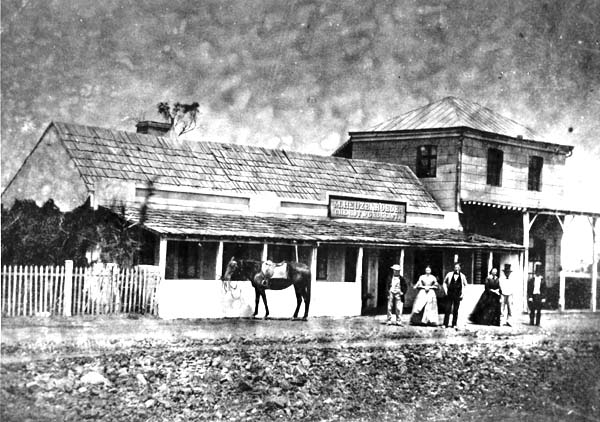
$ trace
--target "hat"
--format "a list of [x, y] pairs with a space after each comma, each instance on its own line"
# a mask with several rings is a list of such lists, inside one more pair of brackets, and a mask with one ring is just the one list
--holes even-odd
[[394, 270], [399, 271], [401, 270], [401, 266], [399, 264], [395, 264], [390, 267], [390, 268]]
[[504, 268], [503, 271], [506, 272], [512, 272], [511, 268], [511, 264], [504, 264]]

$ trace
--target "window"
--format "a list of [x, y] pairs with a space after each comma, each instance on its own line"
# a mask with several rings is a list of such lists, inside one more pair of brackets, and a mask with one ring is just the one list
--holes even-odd
[[416, 173], [417, 177], [436, 177], [437, 151], [437, 147], [434, 145], [424, 145], [417, 148], [417, 158]]
[[541, 191], [541, 179], [543, 163], [543, 158], [538, 156], [531, 156], [529, 160], [528, 185], [528, 190], [537, 191]]
[[233, 243], [225, 242], [223, 248], [223, 259], [222, 274], [224, 274], [226, 269], [227, 265], [232, 257], [235, 257], [237, 259], [248, 259], [260, 261], [262, 260], [263, 245], [256, 243]]
[[285, 261], [290, 262], [296, 261], [295, 254], [295, 249], [293, 245], [280, 245], [268, 244], [268, 251], [267, 255], [268, 259], [272, 261], [277, 263]]
[[326, 280], [328, 273], [327, 274], [328, 266], [328, 247], [325, 245], [319, 245], [317, 251], [317, 271], [316, 280]]
[[217, 243], [213, 242], [171, 241], [169, 241], [167, 245], [166, 279], [200, 279], [207, 280], [215, 278], [216, 268], [216, 263]]
[[344, 282], [356, 282], [356, 267], [358, 255], [358, 248], [354, 247], [347, 247], [345, 253], [345, 271]]
[[503, 159], [503, 153], [501, 150], [490, 148], [488, 150], [487, 173], [487, 184], [494, 186], [501, 186], [501, 182]]

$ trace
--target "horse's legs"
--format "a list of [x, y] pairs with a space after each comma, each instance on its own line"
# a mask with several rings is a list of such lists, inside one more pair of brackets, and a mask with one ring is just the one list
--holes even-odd
[[265, 319], [268, 318], [269, 314], [269, 311], [266, 298], [266, 294], [264, 289], [263, 288], [260, 292], [260, 296], [262, 297], [266, 312], [264, 317]]
[[309, 285], [303, 288], [303, 294], [305, 310], [304, 315], [302, 319], [305, 321], [307, 320], [309, 309], [311, 297], [311, 292], [310, 285]]
[[293, 317], [295, 320], [298, 316], [298, 314], [302, 300], [302, 294], [301, 289], [300, 289], [295, 286], [294, 285], [297, 302], [297, 306], [293, 315]]
[[255, 288], [255, 308], [253, 316], [255, 318], [258, 313], [259, 301], [260, 297], [260, 293], [258, 288]]

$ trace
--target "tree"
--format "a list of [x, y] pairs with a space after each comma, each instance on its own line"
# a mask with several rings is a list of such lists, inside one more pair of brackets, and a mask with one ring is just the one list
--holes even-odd
[[64, 214], [57, 208], [52, 200], [48, 200], [42, 207], [38, 207], [33, 200], [16, 201], [11, 210], [2, 209], [2, 263], [31, 263], [41, 265], [55, 264], [60, 258], [60, 250], [63, 243], [61, 238], [64, 221]]
[[142, 227], [143, 222], [133, 222], [125, 218], [125, 206], [116, 204], [108, 208], [100, 207], [96, 210], [90, 207], [89, 201], [70, 212], [62, 213], [50, 199], [41, 207], [37, 206], [33, 200], [15, 201], [10, 210], [2, 208], [2, 263], [10, 265], [59, 265], [69, 258], [78, 266], [88, 265], [86, 253], [98, 246], [101, 252], [102, 262], [113, 262], [125, 268], [141, 263], [147, 263], [142, 255], [149, 255], [142, 248], [146, 245], [153, 249], [150, 239]]
[[199, 103], [195, 102], [191, 104], [186, 104], [177, 102], [171, 106], [168, 102], [160, 102], [157, 106], [157, 112], [171, 124], [171, 130], [176, 137], [180, 136], [195, 129], [197, 124], [197, 117], [199, 109]]

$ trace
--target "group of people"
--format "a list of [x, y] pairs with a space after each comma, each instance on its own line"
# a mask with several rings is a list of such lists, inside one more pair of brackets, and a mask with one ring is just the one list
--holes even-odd
[[[457, 327], [459, 308], [467, 281], [465, 274], [461, 272], [461, 263], [455, 263], [453, 271], [446, 274], [441, 285], [433, 274], [430, 266], [425, 266], [425, 274], [420, 276], [414, 286], [418, 291], [417, 295], [413, 304], [410, 320], [411, 325], [438, 326], [438, 291], [444, 292], [439, 295], [445, 301], [443, 327], [448, 328], [452, 314], [452, 322], [451, 327]], [[514, 287], [516, 283], [509, 278], [512, 272], [510, 264], [505, 264], [502, 276], [498, 276], [498, 269], [493, 267], [486, 280], [484, 291], [468, 319], [473, 323], [482, 325], [511, 326], [510, 320], [512, 315]], [[392, 314], [395, 313], [396, 325], [402, 325], [401, 320], [404, 302], [404, 296], [407, 291], [407, 282], [400, 272], [401, 266], [396, 264], [391, 267], [392, 273], [388, 285], [388, 295], [387, 323], [392, 324]], [[546, 284], [538, 266], [534, 276], [528, 282], [527, 294], [530, 320], [531, 325], [540, 325], [541, 311], [542, 305], [545, 301]]]

